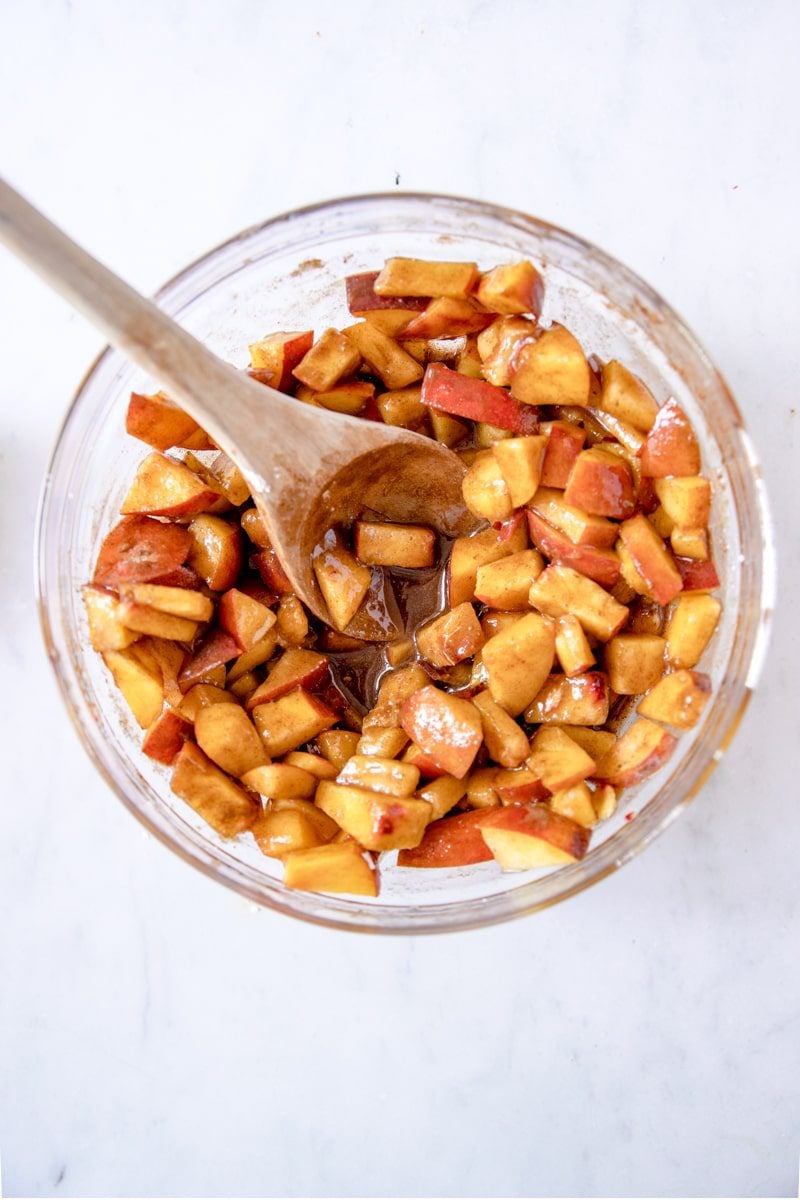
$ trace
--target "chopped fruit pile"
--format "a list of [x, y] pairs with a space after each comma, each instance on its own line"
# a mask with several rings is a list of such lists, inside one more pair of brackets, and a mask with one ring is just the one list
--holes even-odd
[[[450, 541], [424, 525], [388, 523], [379, 511], [363, 511], [350, 529], [331, 528], [313, 554], [313, 568], [335, 627], [324, 627], [308, 613], [292, 589], [242, 476], [199, 427], [163, 394], [131, 396], [126, 430], [153, 448], [141, 463], [84, 593], [90, 638], [143, 731], [143, 753], [172, 770], [172, 788], [225, 839], [248, 834], [264, 854], [283, 861], [287, 887], [370, 896], [378, 894], [378, 854], [397, 850], [400, 868], [463, 867], [493, 859], [505, 870], [559, 867], [586, 855], [594, 825], [614, 815], [620, 792], [661, 768], [676, 747], [675, 733], [697, 724], [710, 697], [710, 678], [696, 669], [721, 615], [709, 535], [711, 493], [692, 426], [673, 398], [659, 405], [643, 382], [618, 361], [598, 362], [561, 324], [540, 325], [543, 279], [527, 260], [480, 273], [476, 264], [394, 258], [379, 271], [346, 279], [347, 305], [355, 321], [341, 330], [273, 332], [250, 345], [250, 376], [313, 406], [420, 431], [454, 449], [466, 466], [462, 493], [478, 532]], [[362, 605], [390, 595], [405, 624], [402, 635], [387, 645], [357, 641], [344, 632]]]

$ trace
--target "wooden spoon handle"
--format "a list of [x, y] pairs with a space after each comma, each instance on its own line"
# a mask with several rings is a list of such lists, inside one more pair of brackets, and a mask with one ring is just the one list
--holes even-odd
[[[256, 417], [263, 419], [265, 409], [283, 409], [292, 402], [279, 392], [252, 381], [212, 353], [163, 312], [81, 248], [0, 178], [0, 240], [97, 326], [111, 342], [157, 380], [169, 387], [170, 393], [227, 453], [248, 445], [243, 436]], [[220, 397], [229, 398], [235, 389], [237, 403], [220, 404]]]

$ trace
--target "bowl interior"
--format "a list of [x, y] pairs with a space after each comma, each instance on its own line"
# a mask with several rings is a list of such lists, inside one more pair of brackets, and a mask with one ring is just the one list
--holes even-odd
[[477, 261], [482, 268], [528, 256], [543, 268], [546, 285], [545, 319], [560, 320], [577, 334], [587, 352], [619, 359], [643, 378], [660, 402], [672, 394], [690, 415], [702, 444], [704, 470], [714, 483], [714, 555], [722, 581], [723, 621], [701, 666], [713, 677], [714, 698], [698, 728], [682, 736], [672, 761], [648, 782], [624, 793], [617, 815], [594, 832], [594, 848], [583, 862], [549, 873], [502, 874], [494, 862], [461, 870], [406, 871], [383, 859], [381, 897], [368, 901], [287, 891], [280, 882], [281, 867], [259, 853], [250, 837], [225, 842], [169, 790], [169, 772], [140, 754], [140, 731], [121, 702], [99, 657], [89, 647], [79, 586], [90, 577], [99, 542], [117, 518], [122, 497], [145, 448], [123, 432], [128, 393], [156, 386], [114, 350], [103, 354], [82, 385], [62, 429], [47, 478], [40, 517], [39, 580], [45, 637], [66, 701], [89, 753], [122, 800], [157, 836], [190, 862], [255, 900], [305, 918], [344, 927], [397, 932], [457, 928], [500, 920], [562, 899], [624, 863], [662, 829], [703, 782], [733, 730], [755, 680], [763, 650], [770, 577], [762, 549], [771, 547], [759, 468], [737, 410], [719, 374], [689, 332], [659, 297], [625, 268], [573, 236], [521, 214], [446, 197], [388, 195], [333, 202], [282, 217], [240, 235], [189, 267], [158, 294], [160, 305], [221, 356], [239, 366], [248, 362], [247, 344], [273, 329], [323, 328], [348, 322], [342, 277], [378, 266], [390, 254]]

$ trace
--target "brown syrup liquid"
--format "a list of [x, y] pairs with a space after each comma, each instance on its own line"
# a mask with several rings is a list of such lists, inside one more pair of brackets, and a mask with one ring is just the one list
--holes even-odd
[[[412, 639], [420, 627], [445, 611], [447, 607], [446, 594], [447, 565], [454, 539], [438, 534], [436, 562], [434, 567], [414, 570], [395, 568], [376, 568], [373, 572], [373, 585], [365, 603], [375, 605], [371, 615], [379, 619], [379, 604], [384, 603], [394, 614], [400, 636]], [[381, 677], [392, 669], [387, 661], [384, 643], [362, 642], [357, 649], [327, 652], [332, 676], [336, 687], [361, 716], [374, 706]], [[416, 660], [415, 650], [400, 666], [406, 665]], [[361, 519], [380, 519], [380, 514], [362, 514]], [[384, 596], [380, 596], [381, 586], [374, 581], [376, 576], [381, 577]]]

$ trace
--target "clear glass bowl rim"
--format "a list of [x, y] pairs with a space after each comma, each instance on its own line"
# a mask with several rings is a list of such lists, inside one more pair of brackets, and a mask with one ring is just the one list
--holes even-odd
[[758, 557], [758, 592], [745, 632], [748, 644], [738, 655], [744, 678], [732, 681], [723, 719], [716, 722], [714, 739], [702, 738], [638, 816], [580, 862], [498, 895], [423, 906], [373, 906], [333, 896], [260, 887], [215, 857], [211, 843], [203, 853], [176, 828], [159, 825], [108, 767], [93, 740], [93, 725], [87, 700], [73, 685], [51, 616], [47, 571], [47, 536], [53, 480], [63, 442], [79, 410], [83, 394], [109, 357], [119, 353], [110, 346], [101, 351], [78, 385], [55, 440], [41, 490], [35, 533], [35, 588], [43, 639], [65, 704], [85, 750], [111, 789], [148, 831], [192, 866], [256, 903], [312, 923], [342, 930], [397, 934], [442, 932], [478, 928], [542, 910], [583, 890], [618, 870], [662, 833], [697, 794], [721, 758], [736, 731], [758, 680], [768, 646], [776, 583], [775, 542], [762, 470], [738, 407], [722, 375], [690, 329], [666, 301], [630, 269], [585, 239], [540, 218], [487, 202], [439, 193], [392, 192], [362, 194], [328, 200], [286, 212], [248, 227], [191, 262], [157, 290], [154, 299], [162, 304], [198, 273], [260, 233], [303, 218], [317, 218], [366, 205], [445, 203], [467, 216], [488, 217], [534, 234], [553, 237], [590, 257], [643, 294], [649, 307], [674, 328], [713, 377], [752, 474], [756, 537], [748, 540], [748, 553]]

